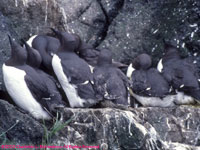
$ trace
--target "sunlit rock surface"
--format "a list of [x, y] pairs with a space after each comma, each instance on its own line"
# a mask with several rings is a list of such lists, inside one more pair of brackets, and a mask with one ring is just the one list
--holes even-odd
[[[65, 145], [78, 145], [99, 146], [103, 149], [114, 150], [118, 149], [123, 150], [135, 149], [142, 150], [171, 150], [181, 148], [181, 150], [198, 150], [200, 145], [199, 126], [200, 125], [199, 121], [200, 109], [193, 107], [187, 107], [183, 106], [183, 107], [160, 109], [162, 108], [142, 108], [134, 109], [128, 108], [123, 110], [114, 108], [90, 109], [76, 109], [66, 108], [60, 111], [62, 115], [61, 120], [65, 122], [73, 117], [73, 119], [61, 130], [51, 137], [50, 145], [64, 146]], [[2, 143], [5, 139], [12, 143], [42, 145], [42, 139], [45, 135], [42, 121], [37, 121], [30, 116], [18, 110], [12, 105], [0, 99], [0, 132], [5, 134], [4, 136], [0, 136], [0, 140]], [[50, 130], [49, 122], [47, 127]]]
[[199, 131], [200, 123], [198, 119], [197, 119], [200, 115], [200, 110], [198, 107], [188, 106], [179, 106], [181, 107], [167, 108], [140, 108], [133, 111], [137, 114], [142, 121], [141, 123], [143, 124], [146, 122], [150, 123], [153, 126], [160, 136], [162, 140], [170, 142], [175, 142], [188, 144], [193, 145], [200, 145], [200, 129]]

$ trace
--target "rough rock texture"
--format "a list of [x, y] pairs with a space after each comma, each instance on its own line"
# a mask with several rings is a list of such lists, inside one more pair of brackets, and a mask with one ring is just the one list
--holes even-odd
[[41, 144], [42, 142], [42, 137], [44, 134], [44, 130], [41, 124], [37, 121], [31, 117], [27, 114], [25, 114], [16, 109], [14, 106], [3, 100], [0, 100], [0, 145], [4, 143], [5, 142], [9, 142], [19, 144]]
[[112, 49], [113, 53], [116, 53], [116, 58], [122, 61], [128, 62], [137, 54], [142, 52], [146, 52], [153, 56], [155, 64], [162, 55], [163, 49], [163, 44], [162, 40], [164, 39], [172, 41], [180, 50], [183, 55], [190, 55], [198, 51], [200, 47], [199, 35], [200, 31], [199, 32], [200, 19], [199, 21], [200, 13], [200, 2], [197, 0], [185, 1], [185, 2], [177, 0], [154, 1], [142, 0], [126, 0], [122, 9], [118, 16], [117, 16], [109, 27], [105, 40], [101, 43], [100, 47], [108, 47]]
[[[176, 44], [183, 56], [195, 54], [195, 58], [197, 59], [197, 64], [200, 68], [200, 59], [198, 51], [200, 47], [199, 37], [200, 33], [199, 27], [200, 23], [200, 1], [196, 0], [192, 0], [184, 2], [177, 0], [154, 1], [142, 0], [72, 0], [39, 0], [9, 0], [5, 1], [0, 1], [0, 12], [9, 23], [10, 24], [0, 21], [0, 31], [5, 33], [1, 35], [4, 39], [1, 43], [0, 52], [4, 58], [3, 61], [10, 55], [6, 51], [8, 43], [4, 36], [11, 31], [16, 39], [28, 39], [31, 35], [38, 34], [50, 33], [49, 27], [54, 27], [60, 30], [65, 30], [77, 33], [85, 41], [90, 43], [94, 46], [98, 48], [106, 47], [111, 49], [113, 53], [113, 57], [118, 60], [129, 63], [131, 59], [139, 53], [146, 52], [153, 56], [155, 65], [163, 52], [163, 39], [170, 40]], [[6, 30], [1, 30], [6, 27]], [[1, 67], [2, 62], [0, 62]]]
[[[9, 58], [10, 54], [10, 48], [7, 36], [7, 34], [13, 34], [11, 27], [10, 29], [10, 24], [7, 18], [0, 12], [0, 67], [2, 67], [2, 64]], [[0, 69], [0, 90], [5, 90], [5, 86], [4, 88], [3, 83], [2, 78], [3, 80], [2, 73], [2, 69]]]
[[143, 121], [140, 123], [144, 124], [146, 122], [150, 123], [155, 129], [158, 133], [163, 141], [183, 143], [193, 145], [200, 146], [200, 121], [197, 119], [200, 115], [200, 109], [195, 107], [189, 106], [181, 106], [179, 107], [162, 109], [164, 108], [141, 108], [133, 111], [139, 116], [139, 118]]
[[[200, 144], [199, 127], [200, 123], [199, 120], [200, 108], [181, 106], [181, 107], [166, 109], [156, 108], [142, 108], [134, 109], [128, 108], [124, 110], [110, 108], [94, 109], [76, 109], [66, 108], [60, 111], [62, 114], [61, 120], [64, 122], [75, 116], [70, 123], [52, 137], [52, 140], [50, 145], [63, 146], [65, 145], [80, 146], [84, 145], [89, 146], [100, 146], [101, 149], [116, 150], [118, 149], [123, 150], [135, 149], [142, 150], [174, 150], [178, 149], [185, 150], [198, 150]], [[12, 105], [0, 99], [0, 145], [5, 137], [12, 143], [41, 145], [44, 134], [44, 129], [40, 123], [28, 115], [21, 112]], [[1, 135], [6, 131], [6, 137]]]
[[81, 110], [65, 109], [64, 114], [64, 120], [68, 120], [75, 112], [76, 118], [65, 131], [62, 131], [63, 135], [70, 134], [77, 136], [70, 137], [73, 139], [69, 139], [70, 143], [72, 142], [72, 145], [100, 145], [101, 147], [105, 146], [109, 149], [121, 149], [140, 148], [145, 146], [146, 139], [145, 135], [147, 131], [145, 129], [142, 125], [138, 124], [134, 117], [132, 113], [128, 111], [124, 111], [108, 109], [99, 109], [95, 110], [91, 109], [87, 110]]
[[[200, 123], [198, 119], [200, 112], [200, 108], [182, 106], [182, 107], [173, 108], [167, 109], [169, 108], [143, 108], [122, 110], [106, 108], [107, 109], [71, 109], [65, 108], [63, 114], [64, 120], [68, 120], [72, 115], [76, 115], [76, 118], [69, 125], [65, 130], [61, 131], [60, 137], [63, 141], [63, 145], [67, 139], [71, 145], [99, 145], [101, 148], [106, 147], [111, 150], [119, 149], [123, 150], [134, 149], [146, 149], [150, 150], [161, 149], [171, 149], [182, 148], [182, 150], [187, 149], [198, 149], [199, 144], [199, 132], [200, 134], [199, 127]], [[66, 134], [74, 136], [70, 136], [66, 139], [65, 136]]]
[[59, 27], [60, 23], [56, 21], [60, 20], [61, 14], [55, 12], [56, 7], [53, 5], [56, 4], [52, 1], [46, 0], [37, 1], [39, 0], [9, 0], [7, 1], [1, 1], [0, 4], [0, 10], [3, 15], [9, 18], [13, 26], [12, 26], [18, 37], [18, 39], [25, 38], [27, 38], [33, 34], [41, 34], [48, 33], [49, 31], [49, 27], [55, 27], [53, 26]]

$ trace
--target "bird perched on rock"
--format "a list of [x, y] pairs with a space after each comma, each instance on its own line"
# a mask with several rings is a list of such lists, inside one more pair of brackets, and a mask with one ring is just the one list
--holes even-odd
[[79, 45], [79, 39], [74, 36], [73, 35], [66, 32], [60, 32], [53, 29], [52, 29], [55, 33], [60, 41], [61, 44], [57, 52], [53, 57], [52, 62], [53, 69], [65, 93], [68, 99], [69, 103], [71, 107], [87, 107], [97, 103], [94, 90], [93, 91], [92, 82], [93, 78], [92, 73], [86, 61], [85, 61], [78, 56], [75, 52]]
[[127, 96], [128, 95], [127, 86], [129, 86], [130, 82], [126, 76], [116, 67], [112, 64], [112, 56], [111, 52], [107, 49], [102, 49], [98, 57], [97, 65], [94, 69], [94, 88], [96, 91], [99, 99], [110, 100], [114, 101], [113, 102], [113, 103], [118, 104], [128, 105], [128, 101]]
[[[91, 67], [95, 67], [97, 65], [98, 57], [101, 51], [101, 49], [97, 49], [93, 48], [90, 44], [85, 43], [84, 41], [80, 39], [80, 45], [76, 51], [80, 57], [84, 59]], [[112, 61], [113, 65], [119, 68], [127, 67], [127, 65], [120, 62], [118, 62], [112, 59]]]
[[[190, 96], [196, 100], [198, 103], [200, 100], [200, 94], [199, 79], [197, 71], [197, 69], [194, 64], [187, 59], [181, 58], [176, 47], [168, 43], [165, 43], [165, 54], [163, 58], [159, 61], [157, 68], [163, 75], [164, 77], [173, 88], [176, 89], [177, 92], [181, 92], [186, 96]], [[184, 102], [183, 100], [179, 102], [176, 103], [185, 103], [183, 104], [191, 103], [191, 101], [189, 98], [188, 103], [186, 99], [185, 100]]]
[[84, 42], [82, 39], [80, 42], [80, 44], [77, 50], [76, 51], [79, 56], [86, 61], [89, 65], [94, 66], [96, 66], [99, 53], [101, 52], [97, 50], [92, 47], [93, 46], [89, 44]]
[[44, 77], [39, 74], [35, 69], [30, 66], [26, 64], [27, 58], [27, 54], [25, 48], [21, 47], [19, 44], [14, 41], [13, 41], [11, 37], [9, 37], [11, 48], [11, 55], [10, 59], [5, 62], [2, 69], [3, 71], [3, 77], [6, 88], [9, 94], [12, 98], [13, 100], [18, 106], [27, 111], [34, 117], [37, 119], [47, 119], [47, 120], [52, 118], [50, 112], [54, 110], [55, 106], [54, 104], [58, 104], [56, 100], [51, 100], [50, 98], [51, 103], [48, 102], [50, 97], [51, 97], [51, 94], [45, 81]]
[[60, 45], [60, 43], [58, 39], [50, 36], [44, 35], [35, 35], [31, 37], [27, 42], [30, 46], [37, 50], [40, 54], [42, 59], [42, 68], [48, 72], [49, 72], [53, 71], [51, 63], [52, 59], [54, 53], [56, 53]]
[[155, 68], [151, 68], [152, 62], [151, 57], [147, 54], [139, 54], [133, 61], [129, 66], [127, 73], [127, 76], [132, 79], [133, 84], [131, 90], [131, 95], [144, 106], [157, 106], [164, 107], [175, 106], [174, 102], [177, 97], [177, 95], [175, 94], [171, 94], [171, 90], [169, 84], [161, 74]]
[[47, 103], [49, 103], [51, 106], [51, 103], [54, 103], [55, 107], [64, 107], [64, 102], [62, 101], [62, 97], [59, 91], [57, 84], [58, 84], [56, 80], [51, 76], [43, 71], [39, 69], [39, 67], [42, 61], [42, 59], [39, 52], [33, 48], [31, 47], [24, 41], [25, 46], [27, 51], [27, 65], [29, 65], [34, 68], [43, 79], [44, 81], [47, 85], [48, 90], [50, 94], [50, 98], [49, 96]]
[[[48, 72], [52, 71], [52, 67], [51, 63], [53, 54], [57, 52], [57, 51], [60, 46], [60, 41], [56, 38], [50, 36], [44, 35], [33, 35], [27, 42], [28, 44], [35, 49], [38, 50], [42, 58], [42, 68], [47, 72]], [[74, 36], [77, 40], [77, 47], [74, 51], [83, 59], [89, 64], [92, 69], [97, 63], [98, 56], [100, 52], [100, 50], [94, 49], [91, 45], [84, 42], [78, 35], [70, 33], [67, 33], [72, 35], [70, 36]], [[113, 63], [118, 67], [127, 67], [127, 65], [117, 62], [113, 60]]]

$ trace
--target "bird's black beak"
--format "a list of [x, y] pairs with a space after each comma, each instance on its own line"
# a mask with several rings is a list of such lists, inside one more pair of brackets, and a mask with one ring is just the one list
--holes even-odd
[[57, 36], [60, 35], [60, 32], [54, 29], [55, 28], [50, 28]]
[[129, 66], [120, 62], [118, 62], [114, 60], [112, 60], [113, 65], [116, 67], [121, 68], [125, 68]]
[[24, 44], [27, 51], [31, 49], [31, 48], [27, 42], [23, 39], [20, 41]]
[[11, 48], [14, 49], [12, 48], [17, 47], [17, 44], [13, 41], [12, 37], [8, 34], [8, 36]]
[[8, 33], [9, 42], [12, 43], [13, 41], [10, 35]]

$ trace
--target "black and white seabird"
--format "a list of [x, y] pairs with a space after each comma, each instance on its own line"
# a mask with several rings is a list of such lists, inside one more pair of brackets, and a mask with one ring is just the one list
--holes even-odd
[[[54, 78], [48, 74], [43, 71], [39, 69], [40, 64], [42, 63], [42, 59], [38, 51], [31, 47], [25, 42], [24, 42], [27, 52], [27, 65], [29, 65], [34, 68], [44, 81], [46, 83], [48, 90], [49, 94], [50, 92], [49, 98], [46, 98], [46, 102], [50, 108], [52, 104], [53, 106], [54, 104], [54, 108], [57, 107], [64, 107], [64, 102], [62, 101], [62, 97], [58, 89], [57, 84], [58, 84]], [[52, 114], [54, 110], [50, 110], [51, 112]]]
[[[89, 44], [84, 42], [84, 41], [80, 39], [80, 45], [76, 51], [80, 57], [86, 61], [90, 66], [95, 67], [97, 65], [98, 57], [101, 51], [101, 49], [96, 49], [92, 47], [93, 46]], [[112, 61], [113, 65], [119, 68], [127, 67], [127, 65], [116, 61], [113, 58]]]
[[91, 105], [96, 103], [96, 100], [95, 93], [92, 86], [93, 78], [91, 71], [87, 63], [76, 54], [75, 51], [79, 45], [79, 40], [74, 36], [73, 35], [66, 32], [60, 32], [53, 29], [52, 29], [56, 34], [60, 41], [61, 45], [56, 54], [54, 54], [52, 61], [52, 65], [55, 73], [67, 97], [70, 105], [72, 107], [86, 107], [91, 106]]
[[176, 47], [167, 43], [165, 43], [165, 54], [163, 58], [159, 61], [157, 68], [163, 75], [164, 77], [172, 86], [178, 92], [182, 92], [185, 96], [189, 96], [193, 97], [189, 99], [187, 103], [187, 101], [188, 100], [176, 102], [179, 103], [183, 103], [187, 104], [191, 103], [191, 100], [190, 99], [196, 100], [198, 103], [200, 100], [200, 89], [198, 79], [199, 81], [197, 70], [194, 64], [187, 59], [181, 58]]
[[121, 72], [121, 70], [116, 67], [112, 64], [112, 56], [111, 52], [107, 49], [102, 49], [98, 57], [98, 60], [97, 65], [94, 69], [94, 88], [97, 93], [96, 95], [99, 95], [96, 97], [106, 100], [112, 100], [113, 103], [118, 104], [128, 105], [128, 93], [127, 86], [130, 86], [131, 83], [130, 82], [126, 76]]
[[53, 71], [51, 63], [52, 61], [53, 54], [57, 52], [58, 48], [60, 47], [60, 43], [58, 39], [50, 36], [44, 35], [35, 35], [31, 37], [27, 42], [28, 44], [39, 52], [42, 58], [42, 68], [43, 68], [48, 71]]
[[49, 112], [50, 112], [53, 106], [52, 104], [51, 106], [47, 103], [47, 99], [51, 96], [44, 78], [40, 75], [38, 73], [35, 69], [30, 66], [26, 64], [27, 58], [27, 54], [26, 50], [14, 41], [9, 37], [11, 48], [11, 55], [10, 59], [3, 64], [3, 77], [6, 88], [9, 94], [12, 98], [13, 100], [18, 106], [27, 111], [34, 117], [37, 119], [51, 119], [51, 116]]
[[169, 85], [168, 83], [160, 73], [155, 68], [151, 68], [152, 62], [151, 58], [149, 55], [145, 54], [139, 54], [133, 61], [129, 66], [128, 70], [127, 71], [127, 76], [132, 80], [133, 84], [130, 91], [131, 91], [131, 95], [144, 106], [155, 106], [166, 107], [175, 106], [174, 101], [177, 97], [177, 95], [171, 94], [171, 90]]
[[[31, 37], [27, 42], [30, 46], [39, 51], [39, 52], [42, 57], [42, 67], [48, 71], [52, 71], [52, 67], [51, 63], [53, 54], [57, 52], [57, 51], [60, 46], [60, 41], [56, 38], [50, 36], [44, 35], [35, 35]], [[75, 50], [76, 53], [89, 64], [91, 69], [93, 69], [94, 66], [96, 66], [99, 53], [100, 53], [100, 50], [94, 49], [91, 45], [84, 42], [78, 35], [74, 34], [71, 33], [71, 36], [73, 36], [76, 38], [77, 42], [77, 46]], [[113, 60], [113, 64], [120, 68], [127, 67], [127, 65], [117, 62]], [[69, 32], [68, 34], [70, 34]]]
[[96, 66], [99, 53], [101, 52], [97, 50], [92, 47], [93, 46], [87, 43], [82, 40], [80, 42], [80, 45], [76, 51], [79, 56], [80, 57], [85, 60], [88, 64], [92, 66]]

